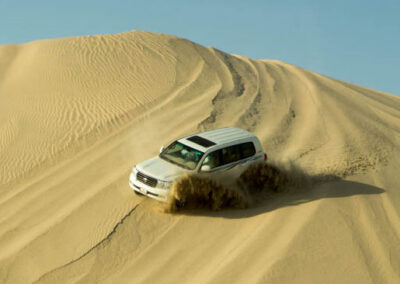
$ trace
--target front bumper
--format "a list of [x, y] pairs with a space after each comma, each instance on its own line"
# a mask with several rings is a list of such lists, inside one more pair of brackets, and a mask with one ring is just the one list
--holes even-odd
[[135, 191], [152, 198], [162, 202], [167, 202], [169, 190], [167, 189], [163, 189], [155, 187], [151, 187], [137, 180], [136, 176], [134, 172], [133, 171], [130, 175], [129, 182], [129, 186]]

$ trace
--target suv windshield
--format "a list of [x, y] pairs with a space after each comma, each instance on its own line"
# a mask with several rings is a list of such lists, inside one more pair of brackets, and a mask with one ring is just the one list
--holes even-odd
[[181, 143], [177, 141], [175, 141], [166, 148], [159, 156], [163, 159], [187, 169], [194, 170], [202, 157], [204, 153]]

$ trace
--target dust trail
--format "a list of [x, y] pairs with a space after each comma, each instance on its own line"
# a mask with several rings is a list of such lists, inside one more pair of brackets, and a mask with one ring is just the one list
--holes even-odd
[[248, 200], [246, 200], [245, 194], [237, 188], [229, 188], [224, 186], [216, 181], [204, 176], [193, 174], [186, 174], [174, 182], [171, 189], [166, 207], [166, 211], [171, 212], [175, 212], [183, 207], [192, 209], [193, 208], [208, 208], [214, 210], [218, 210], [225, 207], [244, 208], [248, 206]]
[[[242, 173], [238, 178], [230, 177], [230, 182], [228, 187], [222, 180], [211, 179], [205, 175], [195, 174], [186, 174], [174, 182], [171, 189], [166, 207], [166, 212], [176, 212], [183, 208], [187, 209], [202, 208], [206, 208], [214, 210], [219, 210], [223, 208], [247, 208], [271, 196], [273, 193], [296, 189], [307, 188], [314, 182], [313, 178], [309, 176], [302, 170], [288, 161], [287, 163], [259, 163], [251, 166]], [[225, 175], [224, 179], [228, 178]]]
[[260, 163], [252, 165], [240, 175], [238, 181], [243, 183], [247, 189], [251, 194], [255, 194], [261, 191], [280, 192], [289, 189], [294, 189], [307, 188], [316, 182], [317, 182], [317, 178], [309, 175], [302, 169], [290, 161], [282, 162], [275, 162], [271, 163]]

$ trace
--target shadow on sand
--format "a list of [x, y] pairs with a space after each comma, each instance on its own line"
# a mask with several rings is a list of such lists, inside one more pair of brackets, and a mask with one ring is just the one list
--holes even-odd
[[181, 214], [215, 216], [229, 218], [245, 218], [269, 212], [287, 206], [293, 206], [318, 200], [330, 198], [340, 198], [358, 195], [367, 195], [380, 194], [384, 192], [383, 189], [370, 185], [352, 181], [340, 180], [336, 180], [317, 184], [314, 185], [310, 188], [295, 192], [289, 190], [286, 192], [279, 192], [275, 194], [271, 194], [269, 197], [262, 200], [245, 209], [233, 209], [229, 208], [218, 211], [208, 211], [199, 209], [195, 210], [181, 211]]

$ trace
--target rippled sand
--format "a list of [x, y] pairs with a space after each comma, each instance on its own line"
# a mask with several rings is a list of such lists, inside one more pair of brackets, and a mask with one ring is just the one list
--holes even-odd
[[[201, 46], [187, 40], [167, 35], [135, 31], [121, 34], [38, 41], [25, 44], [0, 46], [0, 283], [99, 283], [400, 283], [400, 97], [339, 81], [277, 60], [256, 60]], [[166, 214], [159, 203], [133, 194], [127, 183], [132, 165], [157, 154], [160, 147], [179, 137], [198, 131], [223, 126], [237, 126], [251, 131], [259, 137], [273, 164], [292, 176], [300, 174], [311, 181], [264, 195], [242, 209], [227, 207], [221, 210], [193, 209]]]

